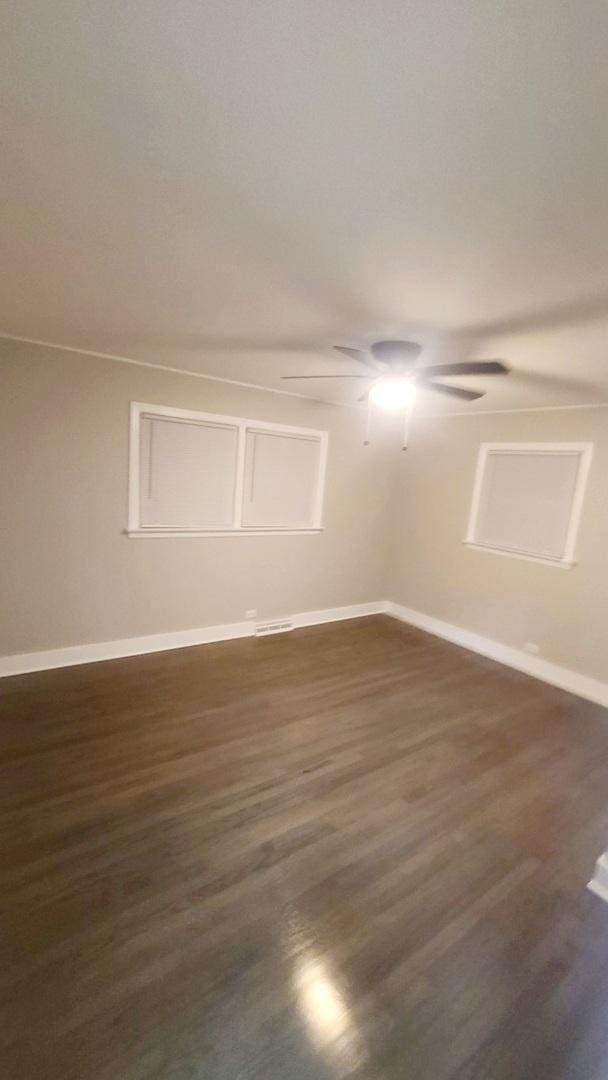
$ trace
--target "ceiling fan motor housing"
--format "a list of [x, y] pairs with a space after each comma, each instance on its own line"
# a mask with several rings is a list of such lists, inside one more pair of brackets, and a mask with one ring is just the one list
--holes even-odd
[[414, 367], [421, 350], [421, 344], [407, 341], [388, 341], [375, 342], [371, 347], [371, 353], [375, 359], [388, 365], [394, 370], [408, 371]]

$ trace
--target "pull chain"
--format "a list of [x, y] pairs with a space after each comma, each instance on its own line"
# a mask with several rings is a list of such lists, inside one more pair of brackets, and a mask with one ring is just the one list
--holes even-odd
[[402, 450], [407, 450], [408, 446], [409, 437], [410, 419], [411, 421], [412, 407], [407, 405], [405, 412], [404, 420], [403, 439]]
[[367, 405], [366, 430], [364, 444], [365, 446], [369, 445], [370, 441], [371, 420], [372, 408], [372, 404], [370, 399], [368, 395]]
[[[403, 437], [402, 445], [401, 449], [404, 451], [408, 449], [410, 425], [413, 409], [412, 405], [408, 405], [405, 410], [404, 416]], [[368, 446], [370, 442], [372, 415], [372, 402], [368, 396], [367, 404], [366, 425], [365, 437], [363, 445]]]

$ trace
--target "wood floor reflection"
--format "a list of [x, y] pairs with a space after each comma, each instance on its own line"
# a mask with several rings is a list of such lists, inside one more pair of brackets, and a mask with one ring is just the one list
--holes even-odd
[[608, 712], [388, 619], [378, 616], [265, 639], [239, 641], [7, 679], [0, 684], [2, 759], [2, 1070], [9, 1080], [542, 1080], [604, 1080], [608, 1072], [608, 907], [584, 889], [598, 852], [608, 845]]

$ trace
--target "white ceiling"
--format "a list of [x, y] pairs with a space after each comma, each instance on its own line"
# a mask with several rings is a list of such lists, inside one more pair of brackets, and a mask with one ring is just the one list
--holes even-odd
[[[3, 101], [1, 247], [4, 282], [0, 304], [0, 332], [152, 361], [279, 388], [280, 373], [356, 370], [348, 361], [331, 358], [331, 343], [357, 344], [387, 337], [410, 336], [424, 343], [423, 361], [477, 355], [502, 356], [515, 368], [510, 378], [474, 382], [490, 391], [478, 408], [513, 408], [608, 399], [608, 5], [605, 0], [472, 3], [468, 0], [324, 0], [145, 0], [23, 0], [5, 7], [1, 30]], [[347, 381], [281, 385], [343, 401], [362, 392]], [[455, 408], [437, 397], [433, 409]]]

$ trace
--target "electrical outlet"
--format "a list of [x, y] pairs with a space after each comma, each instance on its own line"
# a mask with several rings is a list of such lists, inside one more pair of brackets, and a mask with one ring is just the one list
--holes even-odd
[[257, 616], [257, 609], [250, 609], [245, 612], [245, 615], [246, 619], [255, 619]]
[[540, 648], [538, 644], [533, 642], [526, 642], [524, 645], [524, 650], [528, 653], [534, 655], [538, 655], [540, 652]]

